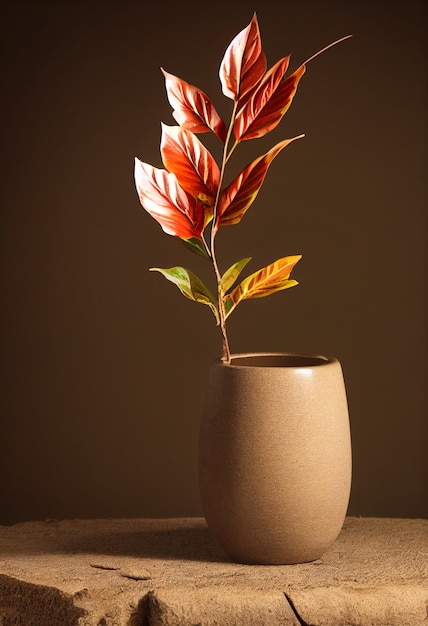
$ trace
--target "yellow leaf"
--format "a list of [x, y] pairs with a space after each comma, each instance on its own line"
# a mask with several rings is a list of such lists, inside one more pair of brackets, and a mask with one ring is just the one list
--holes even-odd
[[267, 266], [255, 272], [243, 280], [229, 295], [232, 305], [227, 307], [229, 315], [239, 302], [246, 299], [253, 298], [259, 298], [267, 296], [278, 291], [292, 287], [298, 284], [295, 280], [289, 279], [292, 270], [298, 261], [302, 258], [300, 254], [281, 258]]

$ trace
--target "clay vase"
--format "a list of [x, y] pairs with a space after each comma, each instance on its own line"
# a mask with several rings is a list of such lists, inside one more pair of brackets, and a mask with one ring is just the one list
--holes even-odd
[[199, 441], [199, 481], [202, 508], [210, 531], [228, 556], [235, 562], [250, 564], [294, 564], [317, 560], [329, 548], [341, 531], [348, 505], [351, 482], [351, 447], [347, 400], [341, 365], [337, 359], [320, 356], [277, 353], [233, 354], [230, 365], [217, 361], [211, 366], [204, 398]]

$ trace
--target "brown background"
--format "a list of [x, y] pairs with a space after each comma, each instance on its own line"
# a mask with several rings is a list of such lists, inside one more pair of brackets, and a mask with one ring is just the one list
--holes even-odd
[[231, 319], [230, 332], [233, 351], [286, 350], [333, 354], [342, 361], [348, 390], [354, 450], [354, 478], [349, 513], [367, 516], [427, 516], [427, 446], [426, 237], [427, 233], [426, 150], [426, 15], [423, 2], [364, 1], [218, 2], [2, 2], [1, 7], [2, 52], [1, 321], [1, 356], [0, 523], [59, 517], [179, 516], [200, 514], [196, 465], [200, 402], [208, 364], [219, 355], [220, 339], [209, 310], [187, 300], [160, 276], [147, 271], [150, 266], [186, 265], [209, 281], [211, 276], [204, 262], [184, 249], [141, 210], [133, 184], [133, 156], [159, 166], [160, 121], [173, 124], [160, 66], [207, 91], [225, 117], [231, 104], [221, 95], [216, 71], [227, 45], [257, 12], [269, 65], [291, 51], [292, 68], [332, 40], [352, 32], [354, 37], [311, 63], [284, 122], [268, 138], [243, 145], [242, 165], [281, 139], [304, 131], [306, 137], [287, 148], [272, 165], [262, 191], [241, 225], [222, 230], [218, 242], [222, 269], [242, 256], [253, 256], [252, 271], [281, 256], [302, 252], [304, 258], [294, 272], [301, 285], [290, 291], [242, 304]]

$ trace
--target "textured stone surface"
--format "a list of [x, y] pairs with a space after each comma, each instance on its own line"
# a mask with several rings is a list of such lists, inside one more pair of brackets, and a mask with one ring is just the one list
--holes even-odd
[[229, 562], [211, 538], [203, 519], [143, 520], [71, 520], [24, 523], [0, 528], [0, 626], [298, 626], [304, 624], [311, 626], [421, 626], [428, 623], [428, 520], [420, 520], [348, 518], [339, 539], [322, 558], [312, 563], [290, 566], [249, 566]]

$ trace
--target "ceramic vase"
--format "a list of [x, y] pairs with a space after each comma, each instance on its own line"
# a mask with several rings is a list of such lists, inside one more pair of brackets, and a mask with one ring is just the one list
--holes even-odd
[[278, 353], [233, 354], [230, 365], [214, 361], [209, 372], [201, 420], [199, 447], [199, 481], [202, 507], [209, 529], [228, 556], [235, 562], [255, 564], [294, 564], [317, 560], [330, 547], [341, 531], [347, 510], [351, 484], [351, 443], [347, 400], [342, 369], [338, 359], [321, 356]]

